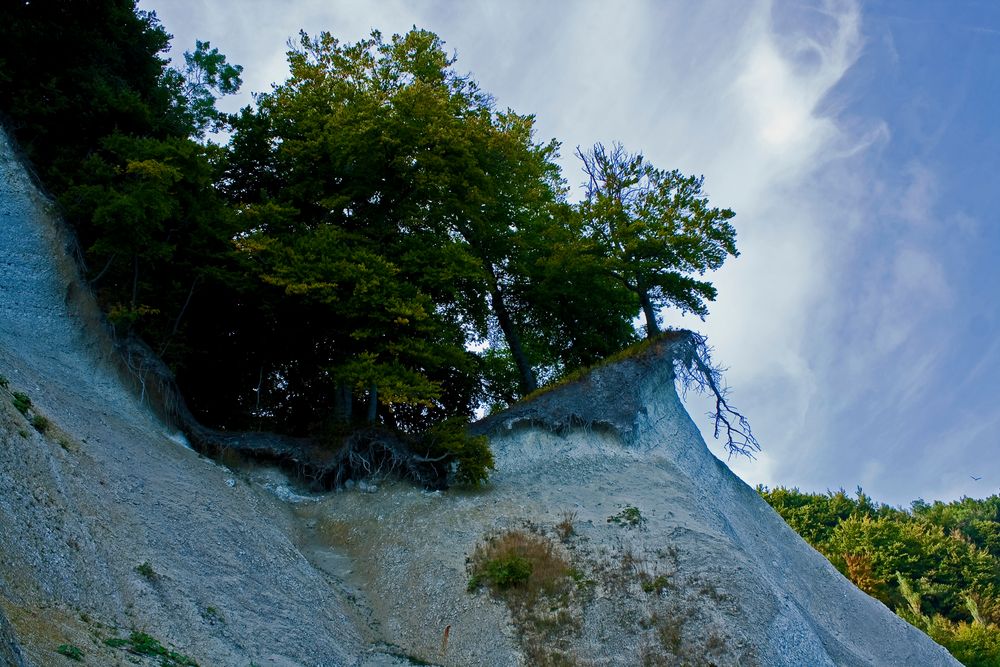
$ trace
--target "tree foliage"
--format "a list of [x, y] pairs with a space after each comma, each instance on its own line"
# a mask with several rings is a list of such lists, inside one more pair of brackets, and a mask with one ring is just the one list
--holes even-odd
[[581, 206], [585, 238], [602, 261], [605, 272], [620, 282], [638, 297], [645, 317], [647, 336], [652, 337], [659, 331], [658, 311], [667, 304], [703, 317], [708, 313], [705, 301], [715, 300], [716, 290], [708, 281], [697, 278], [707, 271], [720, 268], [728, 256], [737, 256], [734, 229], [729, 220], [735, 216], [732, 210], [709, 207], [702, 190], [703, 178], [655, 168], [640, 153], [630, 154], [619, 143], [608, 149], [598, 143], [588, 152], [578, 151], [586, 176], [586, 197]]
[[[216, 98], [238, 91], [243, 69], [202, 40], [173, 68], [165, 57], [170, 38], [153, 13], [139, 11], [134, 0], [92, 0], [59, 3], [9, 3], [0, 10], [0, 114], [76, 231], [88, 277], [118, 336], [145, 340], [168, 362], [195, 416], [222, 429], [272, 430], [325, 442], [347, 442], [351, 433], [396, 433], [418, 459], [444, 456], [462, 482], [480, 483], [492, 464], [484, 444], [458, 433], [478, 409], [505, 407], [550, 382], [608, 358], [641, 338], [633, 323], [644, 312], [649, 336], [658, 331], [657, 310], [668, 305], [703, 316], [715, 290], [702, 276], [736, 253], [731, 211], [708, 206], [700, 179], [657, 169], [619, 146], [580, 153], [588, 179], [585, 200], [573, 204], [557, 162], [559, 142], [537, 140], [534, 117], [499, 107], [471, 76], [459, 72], [440, 37], [423, 29], [386, 37], [377, 31], [352, 44], [328, 34], [300, 34], [287, 51], [290, 75], [237, 114], [220, 114]], [[61, 50], [35, 48], [39, 33], [65, 47]], [[214, 144], [216, 130], [228, 130], [227, 143]]]
[[980, 500], [965, 498], [950, 503], [915, 501], [908, 511], [878, 504], [859, 490], [853, 498], [841, 491], [824, 494], [803, 493], [795, 489], [757, 487], [761, 494], [803, 538], [818, 550], [861, 589], [883, 602], [906, 620], [928, 633], [966, 665], [995, 665], [1000, 659], [1000, 550], [992, 537], [1000, 526], [1000, 495]]

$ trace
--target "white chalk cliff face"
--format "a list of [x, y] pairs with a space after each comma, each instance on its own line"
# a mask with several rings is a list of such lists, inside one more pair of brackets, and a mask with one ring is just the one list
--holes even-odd
[[[45, 435], [36, 431], [0, 388], [0, 664], [60, 665], [59, 644], [79, 646], [88, 664], [129, 665], [136, 657], [102, 642], [138, 629], [206, 665], [412, 665], [410, 657], [441, 665], [585, 664], [590, 665], [954, 665], [947, 652], [852, 585], [805, 543], [751, 490], [710, 453], [674, 390], [670, 341], [476, 426], [490, 435], [498, 466], [487, 488], [477, 491], [430, 492], [383, 479], [374, 493], [352, 490], [305, 497], [288, 492], [281, 472], [261, 467], [225, 468], [180, 445], [112, 369], [109, 347], [67, 255], [59, 228], [0, 135], [0, 373], [55, 425]], [[546, 541], [573, 569], [573, 583], [530, 609], [518, 608], [482, 589], [469, 591], [468, 559], [486, 538], [519, 529]]]

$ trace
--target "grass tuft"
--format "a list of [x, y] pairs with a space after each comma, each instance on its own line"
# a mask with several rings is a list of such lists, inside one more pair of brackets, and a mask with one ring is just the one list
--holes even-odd
[[39, 414], [34, 414], [30, 421], [35, 430], [42, 434], [46, 434], [52, 425], [51, 421], [46, 417]]
[[470, 560], [470, 589], [474, 590], [484, 584], [496, 593], [507, 592], [533, 600], [540, 595], [558, 593], [570, 580], [571, 564], [556, 549], [552, 541], [541, 535], [521, 530], [512, 530], [491, 537], [477, 547]]

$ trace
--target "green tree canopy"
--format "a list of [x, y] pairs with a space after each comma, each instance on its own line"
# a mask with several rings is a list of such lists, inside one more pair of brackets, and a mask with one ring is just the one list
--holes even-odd
[[640, 153], [630, 154], [619, 144], [614, 144], [610, 150], [598, 143], [589, 152], [578, 151], [586, 176], [586, 196], [581, 205], [585, 236], [595, 254], [603, 258], [605, 271], [637, 295], [645, 318], [647, 337], [660, 331], [657, 310], [668, 305], [704, 317], [707, 313], [706, 301], [714, 300], [717, 292], [710, 282], [699, 278], [707, 271], [720, 268], [728, 256], [738, 256], [735, 230], [729, 220], [735, 215], [731, 210], [710, 207], [702, 190], [703, 177], [685, 176], [676, 170], [667, 171], [654, 168]]
[[[508, 405], [548, 382], [599, 361], [637, 341], [636, 315], [645, 312], [649, 336], [659, 330], [654, 310], [668, 304], [703, 316], [715, 289], [699, 277], [736, 253], [731, 211], [708, 207], [700, 179], [655, 169], [640, 156], [598, 146], [582, 158], [590, 180], [584, 202], [572, 205], [557, 162], [559, 143], [537, 140], [534, 117], [498, 107], [471, 76], [459, 72], [439, 36], [419, 28], [387, 38], [377, 31], [354, 44], [302, 32], [287, 52], [290, 75], [237, 114], [219, 114], [216, 98], [238, 91], [242, 70], [207, 42], [198, 41], [176, 69], [164, 57], [170, 38], [152, 13], [139, 11], [134, 0], [76, 0], [62, 3], [12, 3], [0, 10], [0, 112], [74, 227], [92, 284], [118, 336], [147, 340], [168, 363], [196, 416], [224, 429], [268, 429], [301, 437], [368, 433], [352, 441], [360, 448], [378, 440], [372, 430], [391, 429], [396, 443], [381, 442], [386, 453], [402, 442], [422, 442], [431, 468], [443, 449], [467, 481], [481, 481], [491, 462], [481, 442], [463, 439], [461, 426], [480, 408]], [[35, 45], [40, 33], [79, 55], [73, 59]], [[220, 128], [231, 131], [224, 147], [213, 143]]]

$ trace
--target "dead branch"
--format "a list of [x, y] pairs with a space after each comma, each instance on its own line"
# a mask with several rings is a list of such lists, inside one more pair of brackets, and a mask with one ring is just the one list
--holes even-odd
[[691, 388], [714, 397], [715, 409], [709, 416], [714, 420], [714, 437], [718, 439], [723, 431], [726, 439], [725, 445], [730, 457], [734, 454], [744, 455], [754, 459], [754, 453], [761, 450], [760, 445], [753, 433], [746, 417], [727, 401], [728, 388], [723, 385], [723, 369], [713, 364], [706, 337], [687, 330], [674, 346], [674, 363], [676, 375], [683, 393]]

